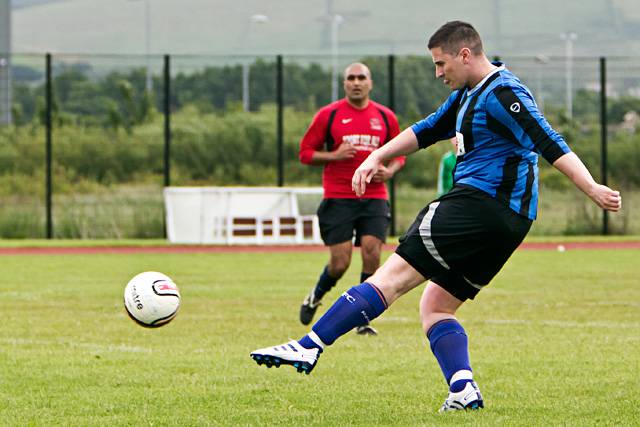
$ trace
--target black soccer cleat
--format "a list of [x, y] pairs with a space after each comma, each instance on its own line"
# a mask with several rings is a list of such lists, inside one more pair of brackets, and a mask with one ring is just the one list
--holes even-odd
[[310, 294], [306, 297], [302, 304], [300, 308], [300, 322], [304, 325], [309, 325], [313, 318], [317, 309], [321, 304], [320, 300], [316, 300], [314, 294], [313, 289]]
[[359, 326], [356, 329], [356, 333], [359, 335], [367, 335], [374, 336], [378, 335], [378, 331], [369, 324], [365, 325]]

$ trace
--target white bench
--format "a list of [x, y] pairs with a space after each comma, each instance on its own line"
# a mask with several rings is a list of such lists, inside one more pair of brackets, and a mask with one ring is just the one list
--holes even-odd
[[303, 195], [310, 195], [320, 201], [322, 197], [322, 188], [266, 187], [165, 187], [164, 192], [167, 237], [170, 243], [193, 244], [317, 244], [322, 243], [317, 216], [311, 213], [304, 215], [300, 213], [298, 198]]

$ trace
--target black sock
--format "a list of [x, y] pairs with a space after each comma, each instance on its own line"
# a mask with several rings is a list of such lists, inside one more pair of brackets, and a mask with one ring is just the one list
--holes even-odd
[[373, 273], [369, 273], [361, 272], [360, 279], [360, 283], [364, 283]]
[[324, 295], [336, 285], [338, 278], [334, 278], [330, 275], [328, 269], [326, 265], [323, 271], [319, 278], [314, 291], [314, 299], [317, 301], [321, 300]]

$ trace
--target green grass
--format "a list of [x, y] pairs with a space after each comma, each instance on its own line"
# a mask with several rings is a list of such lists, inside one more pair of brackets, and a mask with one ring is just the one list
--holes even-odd
[[[247, 355], [252, 349], [300, 337], [307, 330], [297, 322], [298, 305], [326, 260], [325, 253], [77, 255], [3, 256], [1, 260], [0, 303], [4, 326], [0, 329], [0, 419], [3, 425], [137, 426], [142, 425], [196, 426], [209, 425], [460, 425], [640, 425], [640, 399], [637, 372], [640, 361], [640, 288], [637, 277], [638, 251], [631, 250], [585, 251], [518, 251], [488, 289], [460, 310], [459, 315], [469, 335], [473, 368], [486, 400], [486, 409], [480, 413], [436, 414], [447, 392], [438, 367], [421, 332], [418, 317], [419, 288], [401, 299], [375, 323], [381, 335], [367, 339], [350, 333], [326, 351], [311, 376], [301, 375], [287, 367], [267, 370], [254, 364]], [[141, 328], [128, 319], [122, 306], [122, 291], [129, 278], [143, 270], [160, 270], [173, 277], [181, 288], [184, 303], [174, 322], [155, 331]], [[345, 288], [356, 282], [360, 262], [356, 261], [339, 288]]]

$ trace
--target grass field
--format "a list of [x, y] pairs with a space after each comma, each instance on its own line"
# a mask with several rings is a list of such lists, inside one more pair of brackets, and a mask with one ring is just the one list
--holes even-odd
[[[640, 388], [637, 375], [640, 364], [640, 287], [638, 279], [638, 250], [518, 251], [492, 284], [458, 314], [468, 332], [475, 375], [485, 397], [486, 409], [478, 413], [437, 414], [447, 389], [420, 329], [417, 305], [420, 289], [400, 300], [374, 323], [381, 333], [378, 337], [360, 337], [350, 332], [325, 352], [311, 376], [301, 375], [287, 367], [267, 369], [253, 364], [248, 354], [253, 349], [301, 337], [307, 330], [297, 322], [298, 306], [325, 261], [325, 253], [303, 253], [26, 255], [1, 257], [0, 306], [4, 325], [0, 330], [0, 425], [117, 426], [290, 425], [523, 425], [640, 425]], [[159, 270], [173, 277], [181, 288], [184, 302], [177, 318], [169, 325], [154, 331], [141, 328], [128, 319], [122, 306], [122, 291], [129, 278], [143, 270]], [[346, 278], [337, 285], [343, 289], [354, 284], [360, 268], [357, 260]]]

